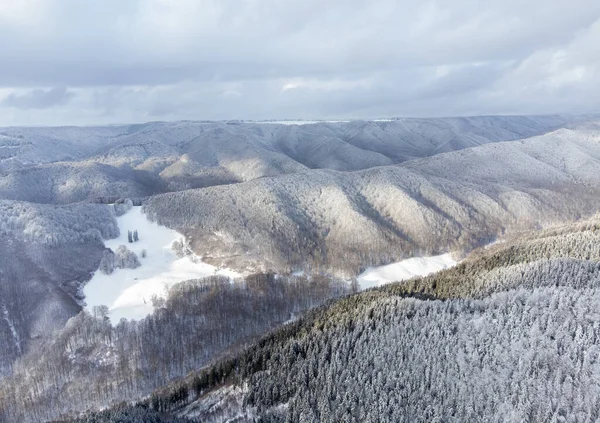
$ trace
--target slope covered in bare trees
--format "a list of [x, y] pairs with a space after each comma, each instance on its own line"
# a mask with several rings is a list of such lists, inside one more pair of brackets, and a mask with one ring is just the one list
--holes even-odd
[[0, 128], [0, 198], [45, 203], [68, 203], [94, 198], [142, 197], [158, 193], [241, 182], [263, 177], [302, 172], [311, 169], [325, 169], [351, 171], [398, 163], [408, 160], [500, 141], [509, 141], [546, 133], [561, 128], [577, 127], [597, 120], [599, 116], [589, 115], [556, 116], [504, 116], [436, 119], [400, 119], [389, 121], [324, 122], [302, 125], [290, 125], [242, 122], [159, 122], [136, 125], [100, 127], [26, 128]]
[[150, 218], [187, 234], [196, 252], [214, 263], [241, 268], [253, 266], [287, 271], [301, 269], [327, 270], [351, 276], [367, 266], [385, 264], [406, 257], [435, 254], [453, 250], [466, 251], [511, 231], [537, 227], [578, 218], [597, 211], [600, 206], [600, 137], [595, 130], [561, 130], [546, 135], [513, 142], [495, 143], [394, 165], [353, 172], [320, 170], [257, 180], [244, 183], [153, 196], [144, 205]]
[[105, 307], [96, 307], [93, 314], [83, 311], [68, 321], [65, 327], [34, 350], [29, 351], [17, 364], [13, 375], [3, 381], [3, 386], [0, 390], [0, 418], [4, 421], [37, 422], [54, 418], [63, 413], [143, 396], [166, 383], [210, 362], [214, 356], [230, 348], [234, 350], [242, 342], [246, 342], [303, 312], [330, 299], [349, 293], [351, 288], [346, 282], [328, 278], [284, 277], [271, 274], [257, 274], [230, 283], [230, 279], [218, 276], [183, 282], [174, 287], [166, 301], [156, 299], [155, 312], [139, 322], [122, 320], [115, 326], [110, 325]]
[[118, 235], [118, 226], [108, 206], [92, 204], [80, 204], [61, 207], [0, 200], [0, 377], [8, 372], [14, 360], [34, 346], [40, 338], [50, 335], [52, 331], [61, 328], [68, 319], [80, 310], [81, 295], [79, 291], [81, 286], [99, 266], [104, 248], [102, 240]]

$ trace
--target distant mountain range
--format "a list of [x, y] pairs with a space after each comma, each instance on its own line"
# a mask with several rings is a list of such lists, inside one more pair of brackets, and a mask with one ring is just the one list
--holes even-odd
[[97, 127], [9, 128], [0, 129], [0, 198], [36, 202], [64, 204], [99, 197], [131, 196], [141, 197], [164, 192], [241, 182], [263, 177], [302, 172], [312, 169], [351, 171], [399, 163], [409, 160], [486, 144], [492, 142], [509, 141], [546, 133], [561, 128], [575, 127], [598, 120], [596, 115], [559, 116], [523, 116], [432, 119], [400, 119], [392, 121], [356, 121], [340, 123], [327, 122], [299, 125], [211, 122], [150, 123], [141, 125]]

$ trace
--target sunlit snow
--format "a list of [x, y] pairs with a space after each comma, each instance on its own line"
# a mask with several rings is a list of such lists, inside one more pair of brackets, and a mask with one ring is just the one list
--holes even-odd
[[[141, 207], [133, 207], [129, 212], [117, 218], [121, 236], [117, 238], [105, 241], [105, 246], [115, 251], [121, 245], [125, 245], [138, 256], [142, 266], [135, 269], [116, 269], [110, 276], [98, 271], [83, 289], [88, 310], [97, 305], [105, 305], [109, 307], [111, 321], [115, 324], [122, 318], [133, 319], [141, 319], [153, 311], [151, 298], [155, 295], [164, 297], [169, 287], [181, 281], [213, 275], [236, 277], [241, 275], [228, 269], [220, 269], [199, 260], [195, 263], [188, 257], [179, 258], [171, 248], [173, 241], [183, 239], [182, 235], [173, 230], [149, 221], [142, 212]], [[139, 242], [128, 243], [128, 230], [138, 230]], [[142, 250], [146, 250], [146, 257], [142, 258]]]
[[367, 268], [357, 279], [362, 289], [370, 288], [397, 281], [406, 280], [416, 276], [424, 276], [453, 266], [458, 263], [447, 253], [439, 256], [423, 257], [417, 257], [411, 258], [398, 262], [383, 266]]
[[2, 304], [2, 312], [3, 318], [7, 324], [11, 332], [16, 347], [19, 354], [22, 352], [21, 347], [21, 343], [19, 335], [12, 321], [9, 317], [8, 309], [7, 308], [6, 304]]

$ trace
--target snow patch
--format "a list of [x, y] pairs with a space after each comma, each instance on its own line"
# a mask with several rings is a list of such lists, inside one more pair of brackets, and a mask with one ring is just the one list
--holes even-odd
[[[120, 245], [124, 245], [138, 256], [142, 266], [134, 269], [116, 269], [109, 275], [97, 271], [83, 289], [88, 310], [95, 306], [108, 305], [111, 322], [115, 325], [121, 318], [132, 319], [141, 319], [153, 311], [152, 296], [165, 297], [170, 287], [182, 281], [214, 275], [220, 275], [232, 278], [240, 277], [240, 274], [228, 269], [221, 269], [203, 262], [196, 256], [178, 257], [171, 247], [174, 241], [183, 241], [184, 237], [175, 231], [148, 220], [138, 205], [117, 219], [121, 235], [117, 238], [105, 241], [105, 246], [115, 251]], [[137, 229], [140, 241], [128, 243], [128, 233]]]
[[23, 353], [22, 352], [21, 343], [19, 335], [17, 331], [10, 318], [6, 304], [2, 304], [2, 307], [3, 317], [9, 327], [16, 347], [19, 354]]
[[489, 249], [494, 246], [498, 244], [504, 243], [507, 241], [503, 239], [495, 239], [495, 240], [491, 242], [484, 246], [484, 249]]
[[272, 121], [258, 121], [253, 123], [262, 124], [266, 124], [287, 125], [311, 125], [321, 123], [347, 123], [351, 121], [347, 120], [274, 120]]
[[192, 419], [208, 423], [217, 422], [227, 422], [254, 421], [256, 417], [256, 410], [252, 407], [244, 406], [243, 401], [245, 396], [249, 391], [247, 384], [241, 386], [232, 385], [222, 387], [206, 394], [197, 400], [188, 405], [179, 412], [178, 416]]
[[387, 265], [367, 268], [364, 272], [359, 275], [357, 279], [362, 289], [366, 289], [397, 281], [403, 281], [418, 276], [424, 276], [453, 266], [458, 263], [447, 253], [439, 256], [421, 257], [415, 257], [411, 258]]

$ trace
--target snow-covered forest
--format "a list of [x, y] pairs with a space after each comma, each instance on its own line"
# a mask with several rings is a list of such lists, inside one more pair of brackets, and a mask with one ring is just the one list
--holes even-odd
[[221, 422], [238, 415], [238, 421], [394, 421], [398, 422], [465, 421], [596, 422], [600, 417], [597, 404], [600, 399], [600, 366], [598, 346], [600, 298], [600, 221], [592, 220], [581, 225], [558, 228], [474, 253], [458, 266], [429, 277], [391, 285], [349, 296], [319, 309], [278, 330], [240, 352], [159, 391], [135, 406], [122, 406], [81, 418], [80, 422], [135, 421], [135, 415], [162, 416], [159, 421]]
[[[3, 128], [0, 135], [0, 422], [31, 422], [74, 418], [86, 411], [109, 407], [101, 413], [82, 416], [83, 421], [225, 421], [229, 419], [269, 421], [466, 421], [481, 415], [489, 421], [593, 421], [597, 372], [594, 350], [600, 249], [600, 173], [600, 133], [597, 115], [572, 115], [382, 120], [293, 124], [238, 122], [183, 122], [84, 128]], [[355, 293], [361, 289], [443, 269], [437, 273]]]
[[0, 200], [0, 315], [0, 377], [9, 373], [15, 359], [35, 346], [39, 341], [64, 325], [66, 321], [80, 310], [82, 284], [89, 279], [100, 263], [104, 248], [103, 239], [119, 236], [118, 226], [109, 206], [83, 203], [64, 206], [47, 205]]
[[600, 28], [600, 0], [452, 0], [444, 1], [374, 0], [0, 0], [0, 411], [0, 423], [600, 423]]
[[254, 180], [249, 182], [157, 195], [146, 200], [144, 207], [149, 217], [161, 224], [184, 232], [198, 255], [211, 257], [212, 264], [235, 268], [253, 267], [291, 271], [307, 269], [331, 272], [341, 276], [354, 276], [369, 266], [377, 266], [411, 257], [436, 255], [451, 251], [465, 252], [511, 232], [537, 228], [595, 213], [600, 207], [600, 139], [597, 131], [579, 130], [563, 130], [519, 141], [495, 143], [405, 162], [398, 165], [377, 167], [355, 172], [338, 172], [319, 170]]
[[236, 347], [293, 318], [300, 313], [328, 300], [350, 292], [350, 286], [345, 282], [327, 278], [285, 277], [269, 274], [250, 275], [233, 283], [227, 278], [218, 276], [184, 282], [175, 286], [166, 300], [156, 299], [154, 313], [138, 322], [124, 319], [114, 326], [109, 321], [107, 307], [97, 306], [91, 312], [83, 311], [68, 321], [66, 326], [40, 347], [30, 352], [17, 362], [12, 376], [5, 380], [0, 392], [0, 417], [9, 421], [36, 422], [52, 419], [64, 412], [72, 412], [117, 401], [136, 399], [169, 382], [207, 364], [214, 356], [230, 347]]

